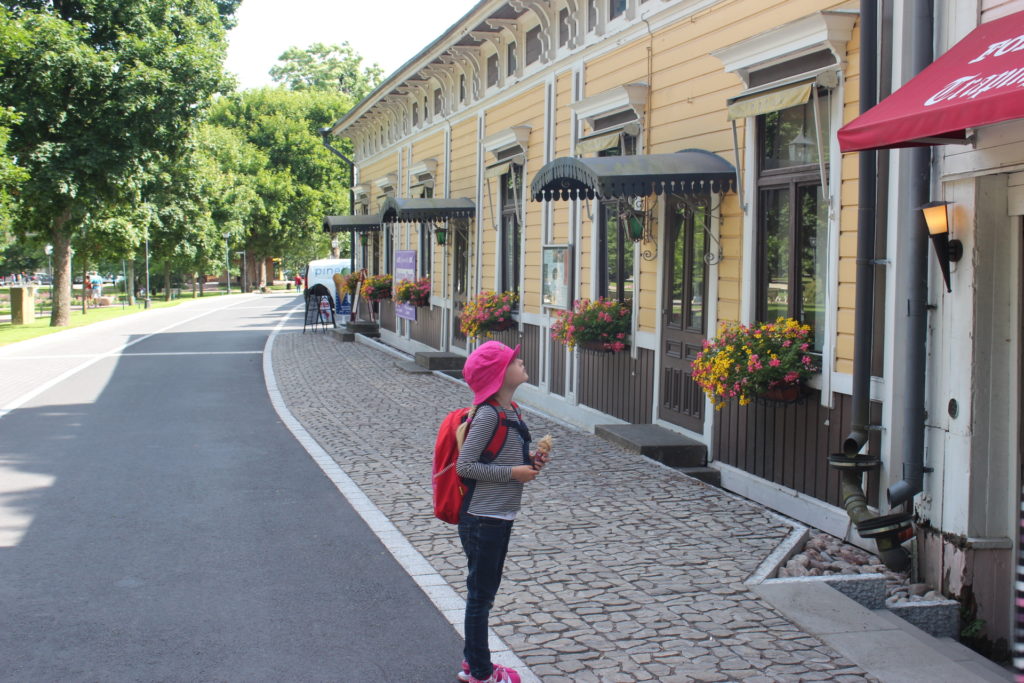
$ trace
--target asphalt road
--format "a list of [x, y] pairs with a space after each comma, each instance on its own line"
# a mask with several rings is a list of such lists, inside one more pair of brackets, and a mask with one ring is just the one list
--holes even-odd
[[[462, 639], [405, 573], [278, 419], [265, 390], [261, 355], [270, 332], [299, 300], [279, 297], [247, 297], [229, 305], [206, 302], [160, 312], [163, 331], [150, 337], [141, 314], [136, 342], [116, 353], [127, 322], [34, 347], [20, 363], [11, 352], [0, 360], [0, 385], [80, 352], [79, 362], [110, 353], [0, 417], [0, 681], [452, 681], [460, 657]], [[297, 315], [288, 317], [290, 330], [302, 319]]]

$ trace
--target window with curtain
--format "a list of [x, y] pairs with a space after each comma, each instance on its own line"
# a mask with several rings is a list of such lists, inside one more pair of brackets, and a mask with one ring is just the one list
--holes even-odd
[[[627, 228], [618, 215], [621, 207], [619, 199], [603, 200], [599, 203], [598, 220], [599, 231], [598, 238], [598, 258], [599, 262], [598, 295], [609, 300], [627, 301], [632, 299], [634, 290], [633, 268], [634, 246], [627, 233]], [[635, 136], [620, 134], [620, 145], [598, 152], [599, 156], [614, 156], [631, 155], [635, 149]]]
[[626, 12], [627, 0], [609, 0], [609, 18], [614, 19]]
[[453, 274], [452, 278], [454, 294], [457, 299], [464, 300], [468, 294], [469, 252], [469, 238], [468, 223], [461, 221], [456, 221], [453, 232]]
[[815, 352], [822, 350], [825, 328], [825, 291], [828, 280], [828, 209], [821, 182], [819, 155], [827, 162], [829, 137], [827, 99], [820, 96], [818, 118], [822, 125], [821, 138], [826, 147], [819, 151], [814, 112], [815, 98], [809, 99], [808, 103], [757, 116], [757, 126], [759, 158], [758, 173], [758, 243], [757, 316], [762, 321], [773, 321], [779, 317], [791, 317], [812, 326]]
[[500, 290], [518, 292], [520, 287], [520, 273], [522, 234], [519, 219], [519, 207], [522, 197], [522, 166], [512, 165], [508, 173], [501, 176], [501, 193], [500, 197], [501, 219], [501, 253]]
[[431, 235], [431, 227], [429, 223], [420, 223], [419, 228], [419, 273], [420, 277], [429, 277], [431, 273], [432, 250]]

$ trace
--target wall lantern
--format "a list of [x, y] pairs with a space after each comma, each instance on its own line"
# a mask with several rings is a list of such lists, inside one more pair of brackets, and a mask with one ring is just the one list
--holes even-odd
[[947, 292], [951, 292], [950, 279], [950, 263], [959, 261], [963, 254], [963, 246], [961, 241], [949, 238], [949, 210], [950, 202], [942, 201], [933, 201], [919, 207], [923, 214], [927, 227], [940, 267]]
[[644, 211], [643, 198], [635, 198], [631, 201], [620, 201], [619, 208], [619, 217], [630, 239], [636, 243], [645, 239], [646, 223], [650, 216], [648, 212]]
[[437, 245], [444, 246], [446, 243], [448, 228], [441, 223], [434, 223], [434, 229]]
[[360, 232], [359, 239], [360, 241], [360, 245], [365, 247], [368, 243], [368, 232]]

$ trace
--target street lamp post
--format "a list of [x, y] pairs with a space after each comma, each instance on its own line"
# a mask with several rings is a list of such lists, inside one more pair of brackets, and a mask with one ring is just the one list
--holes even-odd
[[241, 274], [242, 292], [246, 293], [250, 291], [248, 280], [247, 267], [247, 252], [243, 250], [235, 252], [236, 257], [240, 258], [241, 266]]
[[226, 275], [227, 294], [231, 294], [230, 285], [230, 258], [229, 243], [230, 233], [226, 232], [221, 235], [225, 241], [225, 253]]
[[48, 258], [48, 272], [50, 280], [51, 291], [52, 291], [53, 281], [52, 259], [53, 247], [50, 243], [44, 246], [44, 252]]
[[151, 305], [150, 290], [150, 280], [149, 257], [149, 241], [148, 230], [147, 228], [145, 243], [145, 257], [146, 279], [144, 306], [145, 309], [149, 309]]

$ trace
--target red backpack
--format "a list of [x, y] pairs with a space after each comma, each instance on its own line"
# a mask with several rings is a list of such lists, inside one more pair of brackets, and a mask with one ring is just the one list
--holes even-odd
[[[442, 420], [435, 443], [432, 476], [434, 514], [438, 519], [451, 524], [457, 524], [467, 491], [471, 488], [456, 472], [455, 465], [470, 424], [479, 406], [468, 408], [460, 408], [452, 411]], [[496, 402], [488, 401], [498, 412], [498, 421], [495, 430], [480, 457], [480, 462], [488, 463], [494, 460], [504, 446], [508, 433], [508, 427], [504, 411]], [[518, 405], [512, 403], [516, 416], [520, 417]]]

